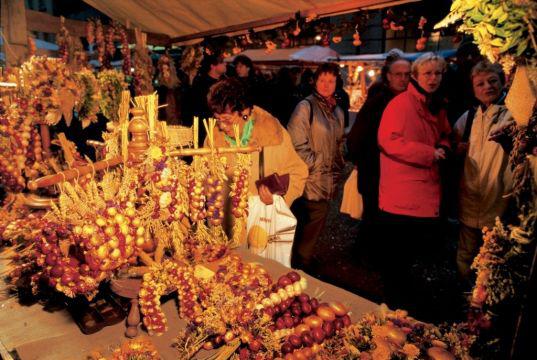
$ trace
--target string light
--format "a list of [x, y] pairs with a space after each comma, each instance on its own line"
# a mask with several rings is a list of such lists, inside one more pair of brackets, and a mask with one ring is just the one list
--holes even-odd
[[357, 71], [360, 72], [364, 70], [363, 66], [359, 65], [357, 68]]
[[374, 77], [375, 75], [375, 71], [372, 69], [367, 72], [367, 73], [369, 77]]
[[316, 35], [315, 38], [316, 41], [320, 41], [322, 39], [321, 35]]

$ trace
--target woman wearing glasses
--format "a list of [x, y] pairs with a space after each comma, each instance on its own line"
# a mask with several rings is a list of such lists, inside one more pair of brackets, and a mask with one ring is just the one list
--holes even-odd
[[427, 295], [427, 284], [416, 283], [416, 276], [411, 276], [412, 265], [418, 260], [430, 260], [435, 253], [440, 253], [439, 217], [441, 194], [441, 187], [439, 173], [439, 164], [448, 154], [450, 129], [442, 97], [438, 93], [446, 65], [444, 59], [432, 53], [425, 53], [412, 64], [412, 77], [407, 90], [394, 98], [388, 105], [383, 114], [378, 134], [378, 141], [381, 152], [380, 159], [380, 175], [379, 198], [380, 218], [385, 234], [384, 240], [386, 264], [383, 268], [384, 272], [387, 301], [389, 306], [405, 308], [412, 312], [423, 308], [423, 302], [427, 303], [431, 300]]

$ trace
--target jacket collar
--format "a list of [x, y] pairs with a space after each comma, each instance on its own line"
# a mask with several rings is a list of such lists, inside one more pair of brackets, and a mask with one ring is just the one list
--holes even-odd
[[427, 100], [427, 96], [424, 93], [420, 92], [412, 80], [408, 85], [407, 90], [410, 95], [421, 102], [421, 103], [425, 104]]
[[252, 115], [255, 121], [251, 143], [249, 144], [263, 147], [279, 145], [283, 142], [283, 129], [278, 120], [268, 112], [260, 107], [254, 106], [253, 108]]

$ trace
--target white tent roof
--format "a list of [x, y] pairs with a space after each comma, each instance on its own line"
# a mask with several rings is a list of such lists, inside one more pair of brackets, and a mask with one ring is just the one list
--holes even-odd
[[136, 26], [147, 32], [165, 34], [171, 37], [175, 37], [196, 34], [203, 37], [205, 32], [212, 32], [220, 30], [220, 34], [246, 30], [250, 28], [262, 28], [268, 26], [276, 26], [290, 20], [295, 12], [300, 11], [302, 15], [313, 14], [325, 16], [354, 11], [361, 9], [388, 6], [420, 0], [273, 0], [83, 0], [87, 3], [113, 19]]
[[[336, 58], [339, 54], [329, 47], [315, 46], [308, 47], [283, 49], [276, 49], [268, 53], [266, 49], [251, 49], [243, 51], [241, 54], [249, 57], [253, 62], [266, 62], [289, 61], [316, 62], [322, 62], [326, 61], [330, 58]], [[233, 61], [234, 57], [229, 57], [227, 61]]]

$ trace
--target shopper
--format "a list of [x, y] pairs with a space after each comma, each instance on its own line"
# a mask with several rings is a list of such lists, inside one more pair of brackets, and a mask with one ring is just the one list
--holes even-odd
[[[294, 148], [288, 133], [280, 124], [278, 120], [265, 110], [253, 104], [246, 87], [239, 79], [230, 78], [221, 81], [212, 86], [208, 98], [208, 103], [216, 119], [218, 128], [215, 133], [214, 144], [218, 147], [227, 147], [235, 144], [233, 128], [234, 123], [239, 125], [241, 146], [260, 146], [263, 150], [263, 170], [266, 177], [276, 172], [280, 175], [289, 174], [290, 178], [288, 190], [284, 198], [289, 207], [297, 197], [301, 196], [308, 173], [307, 166], [297, 154]], [[267, 187], [261, 186], [258, 192], [254, 182], [260, 178], [260, 153], [253, 153], [249, 182], [249, 192], [253, 195], [258, 195], [265, 204], [272, 204], [272, 195]], [[225, 155], [228, 159], [228, 179], [232, 179], [233, 164], [235, 160], [235, 155]], [[231, 214], [231, 202], [227, 201], [225, 214]], [[226, 228], [230, 229], [230, 218], [226, 218]]]
[[506, 195], [510, 192], [512, 184], [512, 174], [508, 165], [509, 153], [498, 143], [492, 140], [499, 131], [513, 123], [513, 119], [503, 102], [505, 96], [504, 87], [504, 75], [500, 66], [483, 61], [474, 66], [471, 72], [471, 78], [474, 94], [480, 105], [474, 110], [465, 112], [455, 124], [454, 129], [455, 137], [458, 143], [457, 154], [464, 156], [464, 163], [459, 195], [459, 215], [460, 227], [457, 254], [457, 267], [462, 278], [469, 284], [472, 278], [470, 267], [482, 244], [482, 229], [485, 225], [490, 228], [494, 225], [495, 218], [503, 215], [507, 207], [509, 199]]
[[271, 98], [269, 111], [276, 117], [285, 128], [289, 121], [290, 117], [299, 101], [302, 99], [300, 95], [298, 85], [297, 87], [296, 71], [289, 67], [281, 67], [271, 85]]
[[[197, 116], [200, 120], [207, 119], [213, 115], [209, 108], [207, 101], [207, 97], [210, 87], [223, 77], [226, 71], [226, 65], [223, 61], [222, 57], [215, 55], [208, 55], [206, 54], [201, 63], [199, 71], [195, 78], [194, 78], [189, 98], [191, 105], [191, 112], [192, 118]], [[206, 136], [204, 126], [199, 126], [199, 140], [201, 144]]]
[[234, 58], [233, 63], [237, 78], [244, 82], [251, 97], [254, 104], [265, 109], [267, 107], [268, 99], [268, 86], [262, 77], [256, 74], [256, 70], [252, 61], [250, 58], [244, 55], [239, 55]]
[[312, 264], [315, 245], [319, 236], [324, 228], [328, 212], [329, 200], [334, 197], [338, 178], [344, 165], [342, 150], [344, 130], [344, 117], [342, 109], [337, 104], [334, 95], [339, 68], [336, 64], [321, 64], [315, 74], [315, 92], [297, 105], [289, 121], [288, 128], [296, 151], [308, 166], [309, 174], [303, 195], [296, 203], [293, 209], [298, 221], [292, 258], [292, 266], [296, 268], [309, 269]]
[[380, 170], [380, 151], [378, 147], [377, 135], [383, 112], [390, 101], [397, 95], [406, 90], [409, 83], [411, 66], [409, 61], [405, 60], [399, 52], [390, 52], [382, 69], [381, 83], [373, 94], [369, 95], [364, 104], [357, 115], [356, 120], [347, 138], [348, 155], [358, 169], [358, 188], [363, 200], [363, 212], [357, 241], [360, 259], [368, 261], [369, 265], [373, 265], [377, 262], [375, 258], [380, 250], [376, 245], [380, 245], [378, 239], [375, 235], [375, 225], [378, 219], [378, 205]]
[[[382, 118], [378, 134], [378, 140], [381, 153], [380, 157], [379, 216], [383, 231], [383, 256], [386, 261], [382, 268], [387, 302], [389, 306], [407, 309], [412, 313], [428, 308], [427, 303], [431, 300], [428, 295], [430, 285], [423, 279], [423, 274], [411, 274], [413, 264], [417, 261], [429, 261], [440, 254], [439, 213], [441, 188], [439, 176], [439, 163], [448, 156], [450, 128], [442, 100], [436, 93], [440, 85], [445, 68], [445, 61], [440, 57], [432, 53], [426, 53], [417, 59], [412, 66], [412, 77], [407, 90], [394, 98], [387, 106]], [[418, 315], [428, 317], [423, 312]]]

